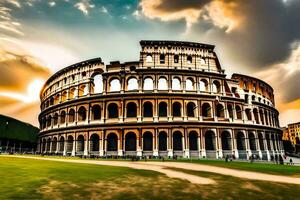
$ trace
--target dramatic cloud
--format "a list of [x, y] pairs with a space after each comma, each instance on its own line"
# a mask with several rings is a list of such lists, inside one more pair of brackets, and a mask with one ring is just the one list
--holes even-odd
[[95, 5], [90, 3], [90, 0], [81, 0], [81, 1], [75, 4], [74, 7], [75, 7], [79, 10], [83, 12], [84, 15], [88, 15], [89, 14], [89, 10], [95, 7]]

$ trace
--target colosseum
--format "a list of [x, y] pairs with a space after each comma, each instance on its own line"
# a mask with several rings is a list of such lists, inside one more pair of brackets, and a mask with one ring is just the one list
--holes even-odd
[[41, 102], [41, 112], [39, 116], [40, 128], [38, 150], [41, 153], [74, 156], [93, 156], [97, 157], [118, 156], [180, 157], [189, 158], [223, 158], [228, 155], [240, 159], [247, 159], [254, 154], [259, 159], [270, 160], [284, 153], [278, 118], [279, 113], [275, 108], [274, 94], [272, 87], [263, 81], [253, 77], [234, 73], [230, 78], [226, 78], [225, 70], [221, 66], [214, 49], [214, 45], [190, 42], [172, 41], [150, 41], [144, 40], [140, 42], [141, 48], [139, 60], [122, 63], [115, 61], [107, 65], [99, 58], [84, 61], [67, 67], [57, 72], [47, 80], [40, 94]]

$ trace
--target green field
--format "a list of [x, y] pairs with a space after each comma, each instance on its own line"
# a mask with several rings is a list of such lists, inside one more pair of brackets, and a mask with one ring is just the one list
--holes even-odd
[[[169, 178], [162, 174], [153, 171], [137, 170], [127, 168], [95, 165], [65, 163], [61, 162], [37, 160], [21, 158], [4, 157], [0, 156], [0, 200], [11, 199], [70, 199], [74, 200], [79, 199], [221, 199], [297, 199], [300, 194], [300, 186], [259, 181], [253, 181], [210, 173], [187, 171], [184, 172], [214, 179], [218, 183], [213, 185], [196, 185], [183, 180]], [[252, 165], [252, 169], [259, 165]]]

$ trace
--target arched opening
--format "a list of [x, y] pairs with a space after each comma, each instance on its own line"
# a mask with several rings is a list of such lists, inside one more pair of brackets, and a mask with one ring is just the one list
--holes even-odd
[[153, 106], [151, 102], [145, 102], [143, 105], [143, 117], [153, 117]]
[[78, 95], [79, 93], [79, 97], [84, 96], [88, 94], [88, 87], [87, 89], [86, 85], [81, 85], [80, 84], [79, 89], [78, 93], [79, 91]]
[[50, 152], [51, 140], [49, 137], [47, 140], [47, 152]]
[[62, 152], [64, 151], [64, 137], [60, 137], [59, 144], [59, 151]]
[[192, 56], [187, 56], [187, 64], [192, 64], [193, 58], [192, 60]]
[[119, 117], [118, 110], [118, 105], [115, 103], [110, 103], [108, 106], [108, 118], [117, 118]]
[[179, 78], [176, 77], [172, 79], [172, 90], [181, 90], [181, 82]]
[[226, 117], [224, 115], [224, 106], [221, 104], [217, 104], [216, 109], [216, 116], [222, 118]]
[[60, 99], [60, 95], [58, 94], [57, 94], [54, 99], [54, 105], [58, 104]]
[[211, 117], [211, 107], [209, 103], [205, 103], [203, 104], [202, 105], [202, 116], [205, 117]]
[[264, 114], [265, 112], [265, 121], [266, 125], [269, 125], [268, 116], [268, 111], [265, 110]]
[[215, 135], [213, 131], [207, 131], [205, 134], [205, 149], [209, 151], [214, 151], [216, 149], [215, 146]]
[[168, 90], [168, 86], [167, 79], [163, 77], [161, 78], [159, 78], [158, 83], [158, 90]]
[[154, 86], [153, 88], [153, 82], [152, 78], [148, 77], [149, 78], [145, 78], [144, 81], [144, 85], [143, 89], [146, 90], [153, 90]]
[[259, 124], [259, 114], [257, 108], [254, 108], [253, 111], [256, 124]]
[[189, 79], [187, 79], [186, 82], [186, 89], [187, 91], [191, 91], [194, 90], [194, 84], [193, 80]]
[[66, 112], [64, 111], [62, 111], [60, 117], [60, 124], [64, 124], [66, 121]]
[[182, 151], [183, 149], [182, 134], [181, 132], [177, 131], [173, 133], [173, 150], [176, 151]]
[[146, 57], [146, 62], [149, 63], [153, 62], [153, 60], [152, 55], [148, 54]]
[[116, 134], [114, 133], [110, 133], [107, 137], [107, 151], [117, 151], [118, 147], [118, 138]]
[[92, 134], [90, 137], [90, 151], [98, 152], [99, 150], [99, 138], [98, 134]]
[[143, 151], [152, 151], [153, 149], [153, 136], [151, 132], [147, 132], [143, 134]]
[[57, 137], [54, 137], [52, 141], [52, 149], [51, 150], [52, 152], [56, 152], [57, 150]]
[[208, 83], [206, 79], [201, 79], [199, 85], [200, 91], [203, 92], [207, 92], [208, 90]]
[[46, 150], [46, 139], [43, 139], [42, 142], [42, 152], [45, 152]]
[[179, 63], [179, 55], [174, 55], [174, 63]]
[[172, 111], [173, 117], [181, 117], [181, 104], [178, 102], [174, 102], [172, 106]]
[[126, 116], [129, 117], [137, 117], [137, 107], [135, 103], [133, 102], [129, 102], [127, 105], [127, 112]]
[[167, 117], [167, 103], [165, 102], [160, 102], [159, 105], [159, 117]]
[[55, 113], [53, 119], [54, 125], [57, 125], [58, 123], [58, 113]]
[[98, 74], [94, 76], [93, 79], [93, 93], [102, 93], [103, 91], [103, 79], [101, 74]]
[[52, 123], [52, 116], [50, 116], [52, 115], [48, 116], [47, 123], [47, 127], [50, 127]]
[[160, 54], [160, 64], [165, 64], [165, 55], [164, 54]]
[[197, 132], [193, 131], [192, 130], [189, 134], [189, 148], [192, 152], [194, 149], [194, 151], [198, 150], [198, 136]]
[[100, 120], [101, 118], [101, 109], [100, 105], [93, 105], [92, 108], [92, 120]]
[[233, 108], [232, 104], [228, 104], [227, 106], [229, 117], [229, 118], [233, 119], [234, 117], [233, 112]]
[[136, 135], [134, 133], [130, 132], [131, 133], [127, 133], [125, 137], [125, 151], [136, 151]]
[[69, 135], [67, 138], [67, 152], [70, 153], [72, 152], [73, 148], [73, 143], [74, 141], [73, 136]]
[[77, 152], [83, 152], [84, 150], [84, 139], [83, 135], [79, 135], [77, 138]]
[[212, 92], [216, 93], [220, 93], [221, 89], [220, 84], [220, 82], [215, 80], [214, 82], [213, 80], [212, 88]]
[[187, 105], [187, 116], [190, 117], [195, 117], [196, 116], [195, 113], [196, 107], [195, 103], [191, 102], [190, 101]]
[[264, 141], [262, 133], [258, 133], [259, 144], [260, 150], [264, 150], [265, 149], [264, 146]]
[[240, 150], [246, 150], [245, 142], [245, 138], [244, 133], [240, 132], [237, 133], [237, 139], [236, 137], [237, 141], [237, 149]]
[[246, 113], [247, 120], [252, 120], [251, 111], [251, 109], [245, 109], [245, 113]]
[[121, 87], [120, 80], [116, 78], [112, 79], [111, 79], [109, 84], [110, 88], [109, 86], [110, 90], [108, 91], [112, 92], [115, 92], [120, 91]]
[[254, 133], [251, 132], [249, 133], [248, 134], [249, 141], [250, 149], [251, 150], [255, 151], [256, 149], [256, 141]]
[[86, 108], [82, 106], [81, 106], [78, 111], [78, 121], [85, 121], [87, 117], [86, 112]]
[[160, 132], [159, 135], [159, 151], [167, 151], [167, 133], [165, 132]]
[[236, 105], [236, 111], [237, 119], [242, 119], [242, 111], [240, 106], [238, 105]]
[[75, 121], [75, 110], [74, 109], [70, 109], [69, 112], [69, 122], [71, 122], [71, 123]]
[[75, 90], [76, 92], [75, 88], [71, 88], [69, 94], [69, 99], [75, 99], [76, 95], [76, 94]]
[[65, 102], [67, 99], [67, 92], [65, 90], [62, 94], [61, 98], [62, 102]]
[[261, 124], [264, 125], [265, 124], [264, 121], [264, 115], [262, 110], [259, 110], [260, 117], [261, 121]]
[[50, 99], [50, 106], [54, 105], [54, 98], [52, 96]]
[[221, 135], [222, 149], [223, 150], [232, 150], [231, 140], [231, 136], [229, 132], [227, 131], [223, 131]]
[[128, 81], [127, 89], [130, 91], [134, 90], [138, 90], [138, 80], [135, 78], [129, 78]]

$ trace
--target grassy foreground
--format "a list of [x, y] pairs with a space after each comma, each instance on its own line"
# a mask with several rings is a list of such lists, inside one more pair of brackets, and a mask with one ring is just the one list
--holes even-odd
[[159, 173], [151, 171], [129, 169], [129, 168], [69, 163], [21, 158], [3, 157], [0, 156], [0, 200], [13, 199], [70, 199], [74, 200], [79, 199], [242, 199], [297, 199], [300, 194], [300, 186], [259, 181], [251, 181], [243, 179], [209, 173], [199, 172], [195, 172], [184, 170], [184, 172], [214, 179], [217, 183], [213, 185], [196, 185], [183, 180], [169, 178]]

